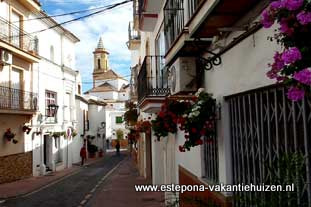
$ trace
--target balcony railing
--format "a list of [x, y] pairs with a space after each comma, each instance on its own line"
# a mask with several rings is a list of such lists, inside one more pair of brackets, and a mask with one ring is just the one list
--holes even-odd
[[140, 33], [134, 29], [134, 26], [133, 22], [129, 22], [128, 33], [129, 37], [129, 41], [134, 40], [140, 40]]
[[7, 110], [11, 110], [32, 111], [36, 111], [38, 106], [37, 105], [38, 98], [36, 93], [28, 92], [21, 90], [16, 89], [2, 86], [0, 86], [0, 110], [2, 109]]
[[164, 97], [170, 94], [170, 89], [168, 86], [168, 76], [166, 72], [164, 70], [164, 57], [160, 56], [146, 56], [140, 70], [138, 77], [138, 102], [142, 102], [144, 98], [149, 97]]
[[24, 51], [37, 54], [38, 52], [38, 39], [31, 36], [21, 29], [6, 20], [2, 18], [0, 18], [0, 40], [4, 41]]
[[193, 15], [194, 15], [196, 11], [203, 1], [206, 1], [204, 0], [187, 0], [188, 2], [188, 11], [189, 19], [191, 19]]
[[164, 29], [166, 40], [166, 48], [169, 49], [184, 29], [184, 8], [183, 3], [184, 5], [184, 0], [168, 0], [164, 8]]

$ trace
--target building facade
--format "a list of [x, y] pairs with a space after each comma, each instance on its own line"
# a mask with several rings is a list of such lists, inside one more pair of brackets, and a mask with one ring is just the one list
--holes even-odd
[[[185, 141], [184, 131], [178, 129], [177, 133], [171, 134], [157, 142], [152, 142], [150, 149], [146, 133], [141, 134], [138, 156], [141, 156], [139, 166], [141, 174], [147, 177], [151, 174], [153, 184], [201, 184], [205, 185], [216, 184], [235, 184], [268, 183], [273, 179], [271, 173], [276, 173], [280, 168], [275, 167], [273, 172], [267, 171], [267, 165], [271, 167], [285, 156], [300, 152], [305, 156], [310, 155], [309, 144], [302, 141], [309, 136], [310, 127], [301, 130], [296, 123], [309, 123], [309, 98], [297, 103], [287, 99], [285, 86], [277, 85], [266, 76], [268, 63], [272, 62], [275, 51], [280, 51], [281, 47], [275, 42], [267, 41], [267, 37], [274, 35], [275, 27], [265, 30], [259, 22], [261, 13], [268, 5], [269, 1], [209, 1], [183, 0], [139, 1], [133, 2], [133, 21], [130, 25], [128, 46], [132, 53], [132, 64], [133, 90], [137, 90], [140, 120], [150, 116], [155, 118], [166, 98], [183, 99], [184, 95], [193, 94], [200, 88], [205, 88], [205, 92], [213, 94], [217, 109], [216, 140], [211, 143], [206, 142], [186, 152], [180, 152], [179, 148]], [[242, 192], [205, 192], [185, 192], [177, 198], [169, 194], [166, 195], [168, 202], [175, 200], [182, 206], [199, 206], [203, 204], [219, 206], [252, 206], [257, 199], [267, 202], [262, 195]], [[310, 204], [310, 184], [303, 182], [304, 188], [299, 190], [294, 202], [299, 206], [302, 196]], [[303, 177], [309, 177], [308, 159], [304, 162]], [[157, 139], [152, 132], [151, 140]], [[295, 147], [288, 143], [296, 143]], [[298, 133], [299, 129], [304, 133]], [[297, 113], [301, 114], [298, 119]]]
[[[97, 47], [93, 53], [94, 57], [93, 85], [93, 88], [85, 93], [85, 97], [90, 100], [103, 101], [106, 105], [103, 112], [98, 114], [98, 110], [89, 110], [93, 112], [91, 116], [95, 123], [93, 125], [96, 129], [94, 127], [93, 132], [95, 136], [98, 130], [104, 131], [101, 129], [103, 121], [105, 124], [104, 134], [98, 135], [103, 138], [105, 144], [107, 139], [109, 143], [113, 143], [117, 138], [117, 131], [119, 130], [123, 131], [123, 135], [122, 139], [125, 139], [126, 132], [125, 125], [123, 120], [123, 116], [125, 112], [125, 104], [129, 97], [129, 81], [117, 74], [114, 70], [110, 68], [109, 63], [109, 52], [105, 49], [102, 38], [100, 38]], [[101, 148], [101, 141], [99, 146]]]
[[1, 138], [1, 150], [0, 156], [3, 161], [1, 169], [1, 182], [8, 182], [31, 176], [43, 175], [49, 171], [53, 171], [71, 167], [73, 160], [73, 154], [78, 153], [81, 146], [74, 147], [72, 134], [76, 131], [77, 121], [76, 117], [75, 96], [81, 88], [81, 80], [79, 80], [79, 73], [75, 68], [75, 45], [79, 40], [76, 36], [61, 26], [57, 26], [56, 22], [41, 10], [40, 1], [28, 0], [26, 1], [0, 1], [0, 8], [0, 44], [1, 56], [0, 85], [1, 89], [0, 114], [2, 123], [0, 128]]

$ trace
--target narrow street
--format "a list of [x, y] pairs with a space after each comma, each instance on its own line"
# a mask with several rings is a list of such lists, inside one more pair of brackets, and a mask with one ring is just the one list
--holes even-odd
[[[62, 206], [71, 207], [78, 206], [87, 198], [85, 198], [94, 188], [98, 183], [101, 183], [101, 179], [122, 161], [127, 155], [123, 154], [120, 156], [116, 156], [113, 154], [108, 155], [102, 160], [83, 168], [75, 174], [66, 178], [55, 184], [34, 193], [31, 193], [22, 197], [15, 199], [9, 200], [4, 203], [0, 206], [7, 207], [35, 207], [39, 206], [50, 207], [58, 207]], [[98, 186], [99, 189], [102, 186]]]

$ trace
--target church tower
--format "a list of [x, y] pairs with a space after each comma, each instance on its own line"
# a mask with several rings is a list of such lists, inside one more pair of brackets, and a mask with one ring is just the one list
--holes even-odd
[[109, 65], [109, 53], [104, 47], [102, 37], [100, 37], [97, 47], [93, 53], [94, 57], [94, 62], [93, 81], [93, 87], [95, 87], [95, 80], [96, 80], [98, 76], [105, 73], [110, 70]]

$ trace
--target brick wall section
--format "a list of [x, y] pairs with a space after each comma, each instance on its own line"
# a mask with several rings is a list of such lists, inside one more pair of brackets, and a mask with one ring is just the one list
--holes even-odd
[[28, 153], [23, 153], [12, 155], [0, 157], [0, 184], [2, 183], [6, 183], [11, 182], [32, 176], [32, 152], [26, 152]]
[[[227, 198], [221, 194], [216, 192], [205, 191], [203, 192], [185, 192], [182, 194], [180, 194], [180, 207], [201, 207], [205, 206], [218, 207], [233, 207], [229, 198]], [[179, 167], [179, 184], [184, 185], [204, 185], [197, 177], [188, 171], [184, 168], [180, 166]]]

